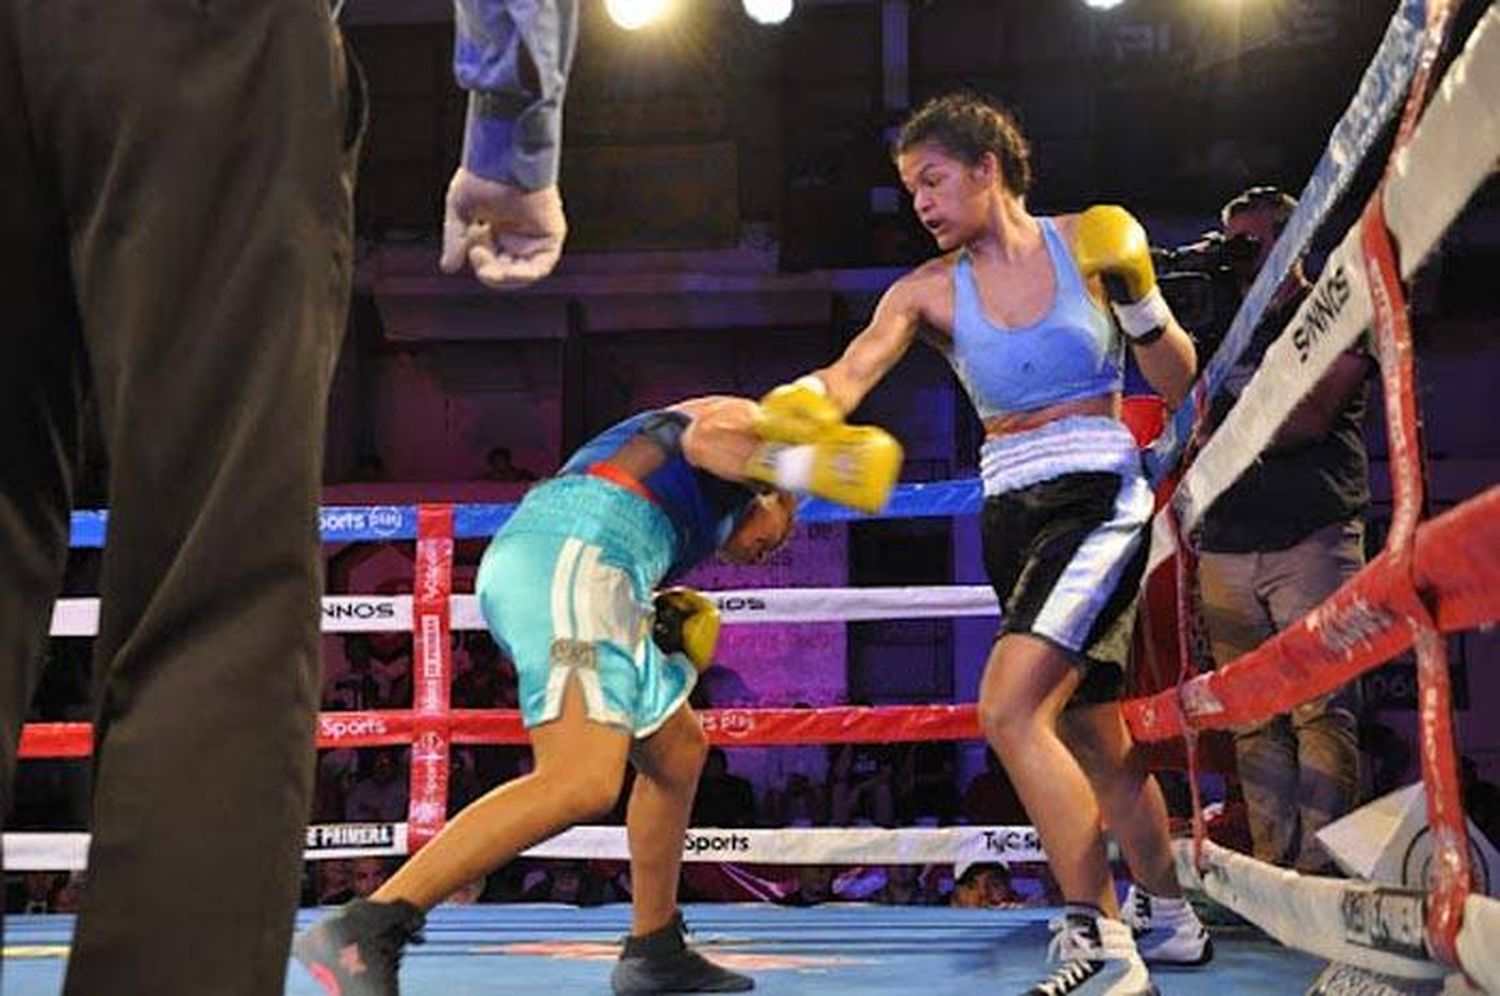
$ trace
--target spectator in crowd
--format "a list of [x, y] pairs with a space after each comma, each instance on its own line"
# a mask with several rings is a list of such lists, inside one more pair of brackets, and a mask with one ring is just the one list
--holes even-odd
[[359, 752], [351, 748], [319, 750], [312, 817], [314, 822], [323, 823], [339, 822], [345, 818], [347, 799], [355, 783]]
[[522, 900], [530, 902], [550, 902], [578, 906], [596, 906], [607, 900], [606, 884], [595, 876], [584, 862], [570, 859], [542, 861], [525, 876]]
[[525, 901], [526, 883], [540, 861], [523, 858], [488, 874], [484, 902], [504, 903]]
[[[892, 745], [876, 743], [845, 743], [831, 747], [829, 772], [830, 822], [837, 826], [848, 826], [862, 823], [890, 827], [895, 825], [894, 786], [895, 778], [895, 749]], [[854, 704], [868, 706], [868, 701]]]
[[66, 875], [60, 887], [53, 896], [52, 911], [59, 914], [78, 914], [81, 908], [83, 896], [86, 889], [88, 874], [85, 870], [74, 870]]
[[834, 870], [830, 865], [795, 865], [794, 879], [791, 890], [780, 899], [783, 904], [794, 906], [810, 906], [829, 901], [834, 898], [833, 892]]
[[347, 671], [331, 683], [331, 687], [325, 690], [324, 703], [325, 708], [339, 710], [365, 710], [379, 708], [379, 687], [373, 672], [371, 644], [364, 633], [344, 634], [343, 641], [343, 655], [347, 665]]
[[954, 889], [950, 897], [950, 905], [957, 908], [984, 908], [987, 904], [983, 881], [987, 865], [971, 864], [956, 878]]
[[[830, 759], [830, 751], [821, 745], [781, 746], [768, 750], [765, 768], [764, 825], [771, 827], [826, 825], [828, 811], [826, 789]], [[790, 708], [805, 710], [814, 708], [808, 701], [798, 700]]]
[[599, 905], [599, 884], [592, 878], [583, 862], [565, 861], [555, 863], [550, 876], [550, 899], [554, 902], [578, 906]]
[[384, 747], [362, 752], [360, 759], [365, 773], [357, 779], [346, 800], [345, 819], [351, 822], [399, 822], [405, 820], [408, 808], [409, 785], [401, 770], [397, 748]]
[[964, 791], [961, 804], [962, 814], [968, 822], [975, 825], [1029, 825], [1023, 807], [997, 755], [991, 751], [985, 751], [985, 770], [974, 777]]
[[386, 858], [374, 856], [363, 856], [353, 859], [351, 865], [350, 888], [355, 897], [366, 897], [375, 892], [389, 876], [391, 869], [391, 862]]
[[[1368, 460], [1362, 433], [1372, 360], [1362, 345], [1341, 354], [1289, 415], [1264, 453], [1210, 509], [1202, 525], [1199, 567], [1205, 619], [1215, 661], [1221, 666], [1249, 652], [1320, 604], [1364, 565], [1364, 517], [1369, 501]], [[1333, 868], [1315, 833], [1353, 807], [1359, 792], [1359, 683], [1355, 683], [1235, 733], [1237, 762], [1247, 804], [1256, 859], [1316, 874]], [[1235, 263], [1242, 293], [1249, 288], [1296, 207], [1295, 199], [1272, 187], [1254, 187], [1231, 200], [1220, 213], [1226, 240], [1253, 244], [1258, 251]], [[1311, 289], [1299, 263], [1279, 288], [1247, 354], [1235, 368], [1209, 415], [1215, 425], [1227, 415], [1272, 342], [1282, 334]]]
[[915, 864], [902, 863], [885, 866], [885, 884], [872, 897], [874, 901], [885, 904], [931, 906], [947, 904], [948, 896], [941, 890], [941, 877], [932, 873], [934, 869]]
[[955, 750], [953, 743], [929, 742], [906, 745], [902, 748], [898, 770], [898, 791], [895, 803], [897, 814], [902, 824], [951, 825], [956, 822], [961, 810], [961, 802], [956, 785]]
[[765, 809], [766, 825], [770, 827], [792, 827], [823, 826], [828, 824], [828, 809], [826, 793], [821, 785], [814, 783], [808, 774], [798, 771], [789, 773], [785, 786], [773, 787], [767, 791]]
[[413, 702], [413, 668], [410, 642], [402, 642], [394, 653], [373, 655], [371, 673], [375, 683], [374, 709], [409, 709]]
[[1002, 862], [983, 862], [969, 865], [957, 879], [951, 899], [951, 905], [966, 908], [1018, 908], [1026, 904], [1014, 885], [1009, 867]]
[[754, 790], [749, 781], [730, 772], [726, 753], [721, 747], [711, 747], [708, 753], [695, 797], [690, 824], [696, 827], [738, 828], [756, 826]]
[[454, 708], [488, 709], [493, 708], [513, 708], [517, 705], [515, 668], [512, 661], [502, 653], [488, 634], [476, 632], [465, 634], [454, 633], [454, 679], [451, 691], [451, 703]]
[[353, 860], [340, 858], [313, 862], [316, 893], [316, 904], [320, 906], [337, 906], [347, 902], [355, 896], [353, 885], [354, 879]]
[[55, 894], [60, 890], [65, 878], [59, 872], [33, 870], [23, 873], [24, 904], [21, 912], [29, 914], [44, 914], [54, 912], [53, 903]]

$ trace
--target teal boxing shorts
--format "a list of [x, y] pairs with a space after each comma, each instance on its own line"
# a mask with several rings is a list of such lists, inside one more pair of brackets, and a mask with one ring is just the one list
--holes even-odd
[[584, 475], [556, 478], [532, 489], [492, 540], [482, 560], [476, 585], [480, 606], [492, 635], [515, 663], [522, 723], [529, 728], [558, 719], [569, 681], [577, 680], [589, 720], [621, 728], [639, 739], [653, 734], [687, 699], [696, 682], [697, 672], [682, 654], [664, 654], [650, 638], [652, 591], [670, 567], [676, 531], [666, 512], [652, 502], [608, 481]]

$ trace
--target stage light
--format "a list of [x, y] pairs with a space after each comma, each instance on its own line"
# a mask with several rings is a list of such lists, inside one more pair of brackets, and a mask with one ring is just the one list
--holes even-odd
[[671, 4], [671, 0], [605, 0], [606, 9], [613, 21], [620, 27], [626, 30], [636, 30], [647, 26], [659, 19]]
[[1086, 5], [1091, 8], [1098, 10], [1107, 10], [1115, 8], [1121, 4], [1124, 0], [1085, 0]]
[[793, 11], [793, 0], [743, 0], [743, 6], [746, 14], [758, 23], [770, 25], [783, 23]]

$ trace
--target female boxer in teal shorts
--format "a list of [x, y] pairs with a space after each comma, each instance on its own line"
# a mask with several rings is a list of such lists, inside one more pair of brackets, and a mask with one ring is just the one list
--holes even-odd
[[[691, 802], [707, 750], [706, 738], [687, 700], [699, 669], [709, 665], [717, 632], [717, 610], [703, 595], [680, 588], [652, 594], [716, 552], [731, 562], [756, 562], [785, 542], [793, 523], [794, 500], [788, 492], [752, 483], [747, 468], [765, 447], [751, 429], [757, 405], [742, 398], [708, 397], [637, 415], [606, 430], [575, 453], [554, 478], [534, 487], [496, 535], [481, 564], [477, 587], [485, 619], [517, 665], [521, 711], [536, 757], [534, 772], [500, 786], [467, 807], [367, 900], [354, 901], [296, 938], [294, 952], [331, 993], [394, 995], [401, 949], [420, 929], [425, 912], [458, 888], [503, 865], [526, 848], [613, 808], [629, 761], [637, 771], [627, 816], [633, 895], [633, 929], [611, 979], [615, 993], [742, 991], [754, 987], [751, 979], [716, 966], [687, 947], [675, 897]], [[873, 427], [840, 442], [839, 458], [859, 475], [865, 450], [879, 455], [881, 487], [890, 489], [892, 439]]]

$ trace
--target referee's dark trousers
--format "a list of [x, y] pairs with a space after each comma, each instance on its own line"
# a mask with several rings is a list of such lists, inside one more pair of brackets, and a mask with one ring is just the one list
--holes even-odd
[[327, 393], [345, 323], [351, 262], [351, 194], [357, 117], [340, 44], [323, 0], [0, 0], [0, 753], [0, 810], [11, 808], [17, 746], [69, 546], [69, 517], [83, 406], [93, 391], [108, 459], [109, 518], [100, 585], [102, 608], [95, 657], [96, 733], [88, 879], [66, 976], [65, 993], [225, 996], [282, 992], [313, 778], [322, 569], [317, 527]]

